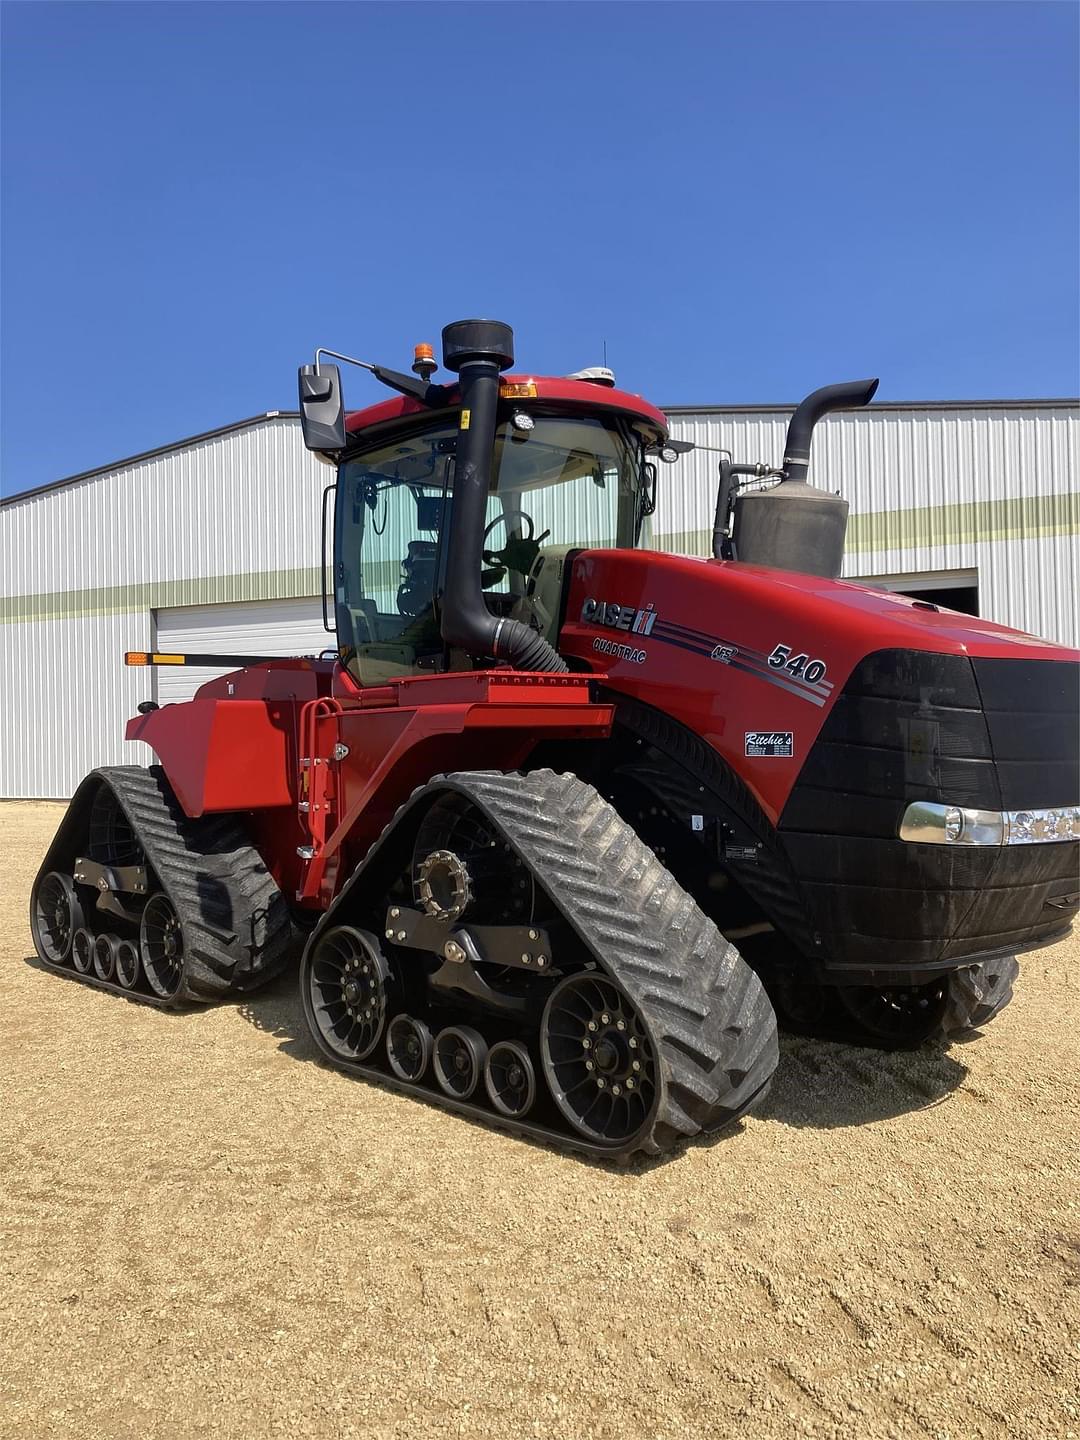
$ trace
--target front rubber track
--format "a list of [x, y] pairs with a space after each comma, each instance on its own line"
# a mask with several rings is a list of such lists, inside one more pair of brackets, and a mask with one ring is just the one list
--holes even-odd
[[161, 767], [124, 766], [98, 769], [85, 778], [73, 798], [42, 864], [31, 894], [31, 910], [38, 883], [52, 869], [71, 875], [76, 857], [86, 853], [90, 808], [100, 786], [110, 789], [140, 843], [157, 885], [170, 898], [181, 920], [184, 947], [184, 968], [179, 990], [168, 1000], [126, 988], [42, 959], [49, 968], [129, 999], [168, 1009], [220, 1000], [235, 992], [255, 989], [279, 974], [299, 948], [285, 899], [234, 814], [218, 814], [192, 819], [184, 813]]
[[[307, 967], [320, 934], [360, 906], [377, 908], [385, 893], [380, 882], [379, 852], [393, 848], [395, 833], [442, 794], [462, 794], [515, 851], [604, 972], [623, 988], [643, 1016], [658, 1060], [659, 1092], [649, 1123], [626, 1142], [609, 1145], [588, 1142], [571, 1130], [506, 1120], [485, 1104], [450, 1100], [433, 1087], [400, 1081], [386, 1069], [342, 1061], [321, 1043], [317, 1028], [308, 1018], [313, 1037], [332, 1064], [506, 1129], [593, 1155], [622, 1159], [634, 1153], [662, 1154], [684, 1140], [729, 1126], [765, 1097], [779, 1057], [775, 1016], [759, 979], [632, 829], [592, 787], [572, 775], [541, 770], [526, 774], [467, 772], [439, 776], [413, 794], [377, 841], [309, 940], [301, 970], [305, 1013], [308, 1009]], [[365, 879], [370, 873], [376, 893], [364, 895]]]

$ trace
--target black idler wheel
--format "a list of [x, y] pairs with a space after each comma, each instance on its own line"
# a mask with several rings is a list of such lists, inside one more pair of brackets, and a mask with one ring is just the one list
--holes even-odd
[[541, 1025], [541, 1052], [544, 1072], [553, 1096], [564, 1117], [583, 1138], [602, 1144], [623, 1144], [645, 1129], [654, 1113], [659, 1093], [656, 1057], [642, 1019], [629, 997], [606, 976], [589, 970], [565, 977], [553, 990], [547, 1002]]
[[115, 977], [118, 983], [126, 989], [133, 989], [138, 982], [140, 971], [140, 959], [138, 947], [130, 940], [122, 939], [117, 943], [115, 958]]
[[473, 1095], [481, 1078], [487, 1056], [487, 1045], [480, 1033], [469, 1026], [445, 1027], [436, 1037], [434, 1051], [434, 1072], [440, 1088], [448, 1095], [464, 1101]]
[[140, 947], [143, 970], [149, 985], [156, 995], [164, 999], [172, 999], [177, 995], [183, 982], [184, 946], [182, 927], [174, 905], [162, 891], [150, 897], [144, 909], [141, 922]]
[[373, 935], [349, 926], [340, 925], [329, 929], [317, 942], [306, 970], [307, 1000], [309, 1012], [326, 1046], [341, 1060], [355, 1062], [367, 1059], [382, 1038], [391, 996], [391, 973], [389, 965]]
[[116, 967], [116, 953], [119, 943], [119, 938], [112, 934], [103, 934], [96, 937], [93, 949], [93, 967], [95, 975], [100, 979], [107, 982], [114, 978]]
[[490, 1049], [484, 1069], [485, 1086], [493, 1106], [499, 1113], [512, 1118], [523, 1118], [531, 1109], [536, 1097], [536, 1081], [533, 1063], [526, 1047], [518, 1041], [500, 1041]]
[[72, 941], [71, 957], [74, 968], [80, 974], [86, 975], [90, 973], [93, 967], [94, 947], [94, 935], [86, 928], [81, 926], [75, 930]]
[[54, 871], [44, 876], [35, 891], [32, 905], [31, 926], [35, 947], [42, 958], [56, 965], [65, 963], [70, 957], [75, 933], [84, 923], [83, 907], [70, 876]]
[[387, 1059], [394, 1074], [400, 1079], [407, 1082], [416, 1082], [423, 1077], [430, 1062], [433, 1046], [431, 1031], [425, 1023], [407, 1014], [398, 1014], [387, 1027], [386, 1042]]
[[842, 1015], [846, 1039], [851, 1043], [898, 1049], [916, 1048], [941, 1028], [949, 998], [948, 976], [923, 985], [877, 989], [869, 986], [836, 986], [834, 994]]

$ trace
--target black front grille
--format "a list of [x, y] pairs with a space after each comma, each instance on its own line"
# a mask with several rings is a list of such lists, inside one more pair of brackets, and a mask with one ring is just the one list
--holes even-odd
[[1080, 713], [1080, 666], [1061, 662], [977, 658], [971, 662], [982, 703], [999, 782], [1003, 809], [1042, 808], [1080, 803], [1080, 749], [1077, 718]]
[[804, 766], [781, 818], [780, 834], [810, 904], [813, 920], [832, 965], [850, 969], [932, 967], [1001, 948], [1023, 949], [1063, 930], [1075, 912], [1077, 847], [1074, 843], [982, 849], [910, 844], [897, 838], [906, 805], [921, 800], [994, 810], [1076, 803], [1078, 724], [1075, 703], [1077, 667], [1059, 662], [989, 661], [911, 651], [881, 651], [867, 657], [849, 678]]

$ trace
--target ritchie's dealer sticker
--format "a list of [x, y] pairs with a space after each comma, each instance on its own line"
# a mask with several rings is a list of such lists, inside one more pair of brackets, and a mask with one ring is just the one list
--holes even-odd
[[765, 731], [744, 732], [745, 752], [746, 757], [764, 757], [791, 758], [793, 754], [793, 732]]

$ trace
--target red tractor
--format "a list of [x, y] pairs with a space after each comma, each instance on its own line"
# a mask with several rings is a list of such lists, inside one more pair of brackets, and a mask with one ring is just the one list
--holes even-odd
[[339, 370], [320, 353], [299, 375], [304, 442], [336, 468], [332, 602], [337, 648], [324, 658], [185, 657], [237, 666], [182, 705], [142, 705], [126, 732], [154, 749], [160, 765], [97, 770], [80, 785], [34, 884], [30, 919], [41, 960], [104, 989], [170, 1008], [256, 989], [303, 947], [299, 986], [314, 1042], [334, 1066], [513, 1130], [607, 1157], [659, 1151], [740, 1117], [764, 1097], [777, 1062], [776, 1026], [892, 1049], [986, 1023], [1009, 999], [1018, 953], [1061, 937], [1078, 909], [1078, 652], [929, 604], [839, 581], [847, 504], [806, 482], [813, 424], [826, 410], [868, 403], [877, 382], [826, 388], [798, 406], [780, 469], [721, 462], [711, 561], [657, 553], [647, 547], [659, 462], [678, 460], [664, 414], [599, 371], [554, 379], [514, 373], [510, 327], [466, 320], [443, 330], [444, 362], [457, 381], [436, 385], [430, 347], [418, 347], [413, 376], [365, 364], [395, 395], [359, 413], [345, 414]]

